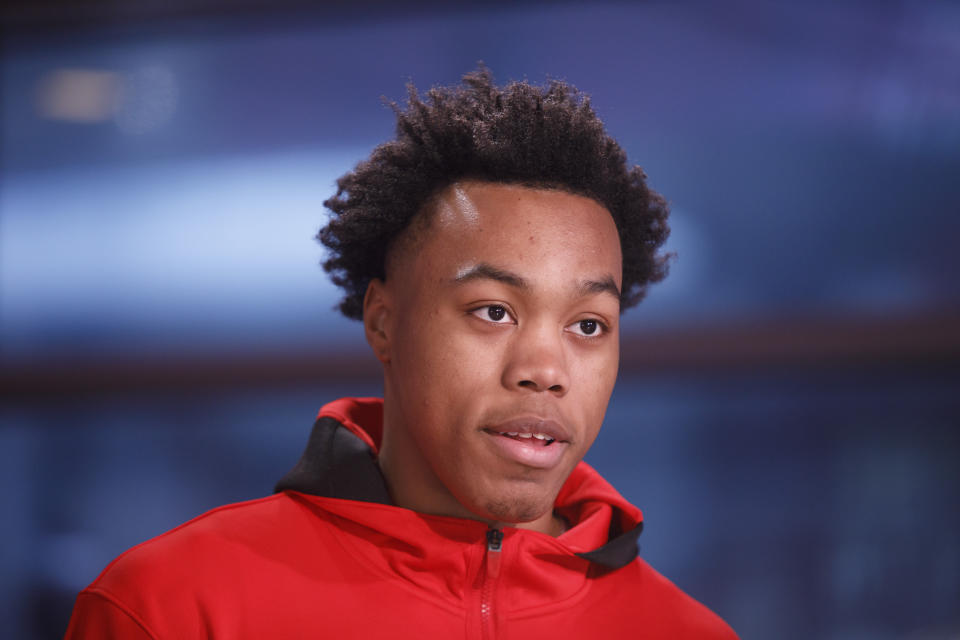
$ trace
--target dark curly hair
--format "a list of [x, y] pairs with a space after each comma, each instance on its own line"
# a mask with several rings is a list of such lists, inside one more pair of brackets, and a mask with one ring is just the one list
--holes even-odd
[[647, 187], [641, 167], [628, 165], [624, 151], [606, 132], [587, 98], [566, 82], [552, 81], [545, 88], [515, 81], [500, 89], [494, 85], [491, 72], [481, 64], [478, 70], [464, 76], [462, 85], [430, 89], [423, 101], [411, 84], [406, 111], [392, 103], [397, 119], [396, 139], [379, 145], [367, 159], [337, 181], [337, 194], [323, 203], [334, 215], [316, 237], [330, 250], [323, 267], [346, 293], [338, 308], [348, 317], [361, 320], [365, 291], [372, 278], [384, 279], [388, 254], [395, 240], [433, 197], [456, 181], [465, 179], [555, 189], [595, 199], [611, 213], [619, 233], [623, 258], [621, 311], [641, 301], [649, 284], [665, 278], [669, 256], [657, 252], [668, 236], [668, 207], [662, 196]]

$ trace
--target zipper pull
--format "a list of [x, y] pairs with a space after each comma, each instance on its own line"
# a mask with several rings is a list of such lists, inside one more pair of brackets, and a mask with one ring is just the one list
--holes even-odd
[[503, 532], [495, 528], [489, 528], [486, 534], [487, 542], [486, 565], [486, 574], [487, 578], [495, 578], [498, 576], [500, 569], [501, 551], [503, 538]]

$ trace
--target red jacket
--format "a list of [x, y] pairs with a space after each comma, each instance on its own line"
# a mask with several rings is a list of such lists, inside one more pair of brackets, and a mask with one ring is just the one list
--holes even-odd
[[322, 408], [303, 458], [267, 498], [220, 507], [129, 550], [114, 561], [78, 597], [66, 637], [70, 639], [313, 638], [446, 638], [507, 639], [610, 638], [729, 639], [737, 637], [721, 619], [677, 588], [637, 556], [636, 540], [642, 526], [641, 514], [584, 462], [575, 469], [557, 497], [556, 508], [573, 526], [557, 539], [538, 532], [507, 527], [499, 532], [478, 521], [425, 515], [391, 505], [374, 457], [381, 432], [382, 402], [375, 399], [342, 399]]

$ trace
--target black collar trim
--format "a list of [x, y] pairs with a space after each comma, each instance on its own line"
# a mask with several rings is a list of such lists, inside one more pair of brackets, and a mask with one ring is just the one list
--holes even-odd
[[384, 478], [368, 445], [332, 417], [320, 417], [314, 425], [306, 449], [297, 464], [275, 486], [274, 491], [292, 490], [312, 495], [383, 504], [392, 504]]

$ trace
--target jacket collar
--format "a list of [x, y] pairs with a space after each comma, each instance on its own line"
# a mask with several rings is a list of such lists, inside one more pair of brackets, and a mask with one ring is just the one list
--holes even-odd
[[[375, 459], [382, 433], [382, 400], [378, 398], [343, 398], [324, 406], [319, 413], [305, 450], [297, 464], [276, 485], [275, 492], [289, 490], [311, 495], [360, 502], [392, 505], [385, 480]], [[582, 548], [575, 555], [608, 569], [622, 568], [638, 556], [638, 539], [643, 527], [642, 514], [585, 463], [581, 462], [571, 474], [558, 495], [555, 507], [572, 525], [562, 537], [570, 548]]]

